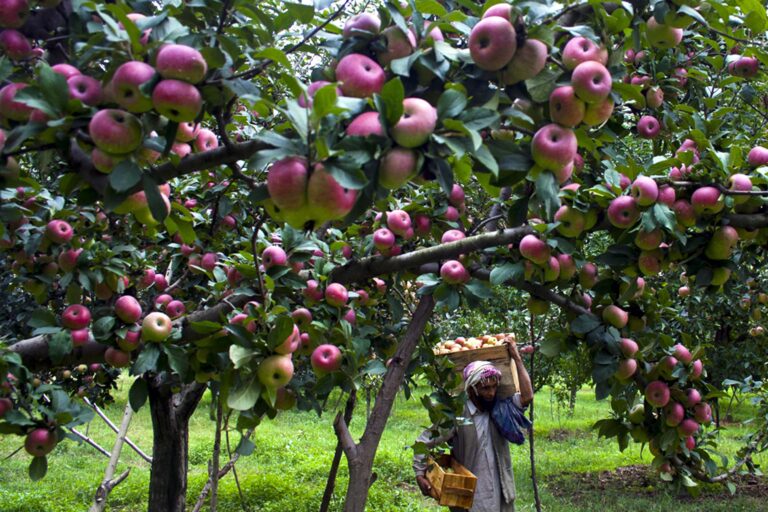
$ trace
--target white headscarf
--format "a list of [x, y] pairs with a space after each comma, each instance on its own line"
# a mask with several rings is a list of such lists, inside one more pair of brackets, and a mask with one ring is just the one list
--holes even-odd
[[463, 377], [465, 381], [464, 389], [467, 393], [470, 388], [474, 388], [478, 384], [488, 380], [495, 380], [498, 382], [501, 378], [501, 373], [490, 361], [473, 361], [466, 366], [463, 371]]

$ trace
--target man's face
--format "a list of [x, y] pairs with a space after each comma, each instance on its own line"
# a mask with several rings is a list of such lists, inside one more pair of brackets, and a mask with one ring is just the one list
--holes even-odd
[[489, 410], [492, 408], [495, 401], [498, 387], [498, 381], [494, 380], [490, 380], [485, 382], [480, 383], [474, 387], [474, 392], [476, 405], [480, 405], [483, 410]]

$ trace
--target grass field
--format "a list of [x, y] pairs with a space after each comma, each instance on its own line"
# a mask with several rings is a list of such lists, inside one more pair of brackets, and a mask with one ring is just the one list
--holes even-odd
[[[732, 497], [720, 488], [707, 489], [703, 498], [692, 499], [664, 485], [642, 467], [599, 474], [604, 471], [646, 464], [652, 459], [646, 449], [643, 453], [637, 444], [620, 453], [615, 442], [599, 438], [589, 429], [595, 420], [606, 416], [610, 404], [595, 401], [591, 390], [584, 389], [578, 396], [575, 415], [569, 416], [552, 404], [547, 390], [536, 395], [536, 456], [541, 498], [545, 510], [566, 512], [627, 511], [645, 512], [752, 511], [768, 509], [761, 493], [738, 493]], [[245, 499], [242, 505], [232, 474], [220, 482], [219, 511], [300, 512], [318, 510], [335, 445], [331, 412], [319, 417], [310, 413], [287, 412], [263, 424], [255, 431], [255, 453], [238, 461], [237, 473]], [[25, 474], [30, 458], [22, 451], [0, 462], [0, 512], [64, 512], [87, 511], [108, 459], [87, 445], [65, 442], [49, 458], [49, 473], [42, 482], [32, 483]], [[367, 511], [446, 511], [420, 495], [413, 479], [409, 445], [427, 423], [427, 415], [417, 400], [406, 401], [401, 397], [397, 402], [377, 455], [375, 470], [379, 476], [370, 493]], [[213, 424], [208, 417], [209, 398], [207, 394], [192, 421], [189, 452], [190, 462], [188, 503], [193, 504], [206, 480], [206, 473], [214, 436]], [[150, 466], [126, 446], [117, 472], [131, 467], [130, 477], [113, 491], [108, 510], [129, 512], [145, 510]], [[511, 448], [518, 492], [517, 511], [535, 511], [527, 445]], [[151, 451], [151, 421], [146, 407], [135, 416], [128, 436], [146, 451]], [[97, 417], [84, 431], [110, 451], [115, 436]], [[728, 455], [736, 451], [739, 437], [747, 431], [737, 422], [722, 435], [721, 450]], [[347, 476], [344, 460], [331, 510], [340, 510]], [[120, 421], [127, 388], [124, 381], [116, 404], [106, 411], [116, 424]], [[20, 445], [20, 438], [0, 438], [0, 456], [4, 458]], [[365, 408], [362, 402], [352, 423], [352, 435], [360, 436], [364, 424]], [[747, 418], [747, 405], [736, 411], [736, 420]], [[232, 449], [240, 436], [233, 432]], [[426, 387], [415, 394], [427, 394]]]

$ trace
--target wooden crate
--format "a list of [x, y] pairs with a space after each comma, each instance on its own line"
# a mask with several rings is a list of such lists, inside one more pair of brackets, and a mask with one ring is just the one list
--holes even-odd
[[464, 368], [472, 361], [485, 360], [491, 362], [502, 374], [501, 380], [497, 394], [498, 398], [505, 398], [513, 395], [519, 388], [519, 382], [516, 367], [510, 357], [506, 345], [501, 345], [461, 351], [444, 354], [454, 362], [457, 372], [463, 372]]
[[[458, 507], [468, 509], [472, 506], [477, 479], [471, 472], [449, 455], [440, 455], [436, 460], [429, 457], [426, 476], [433, 489], [435, 498], [440, 506]], [[446, 468], [452, 468], [454, 472], [446, 472]]]

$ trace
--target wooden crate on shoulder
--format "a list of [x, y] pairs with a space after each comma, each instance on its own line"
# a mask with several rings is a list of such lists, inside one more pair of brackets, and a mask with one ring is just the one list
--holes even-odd
[[473, 361], [484, 360], [488, 361], [494, 365], [502, 374], [501, 380], [497, 394], [498, 398], [505, 398], [513, 395], [519, 388], [519, 381], [516, 367], [510, 358], [506, 345], [500, 345], [475, 349], [458, 351], [444, 354], [454, 362], [457, 371], [461, 373], [468, 364]]
[[440, 455], [436, 460], [430, 457], [428, 461], [426, 476], [434, 491], [434, 496], [440, 506], [458, 507], [468, 509], [472, 506], [477, 479], [472, 473], [448, 454]]

